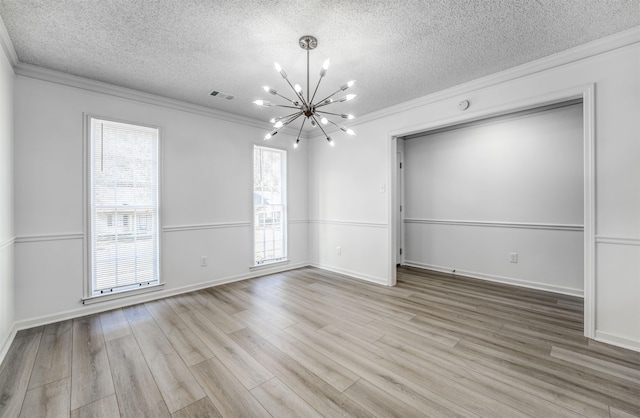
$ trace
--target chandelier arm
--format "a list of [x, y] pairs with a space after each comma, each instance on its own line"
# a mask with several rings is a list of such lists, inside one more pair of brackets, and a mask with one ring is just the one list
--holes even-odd
[[317, 120], [313, 114], [311, 117], [316, 123], [316, 124], [320, 129], [323, 133], [328, 140], [329, 138], [329, 137], [325, 131], [322, 127], [321, 125]]
[[328, 122], [337, 127], [340, 128], [340, 126], [331, 120], [330, 119], [326, 119]]
[[[319, 101], [317, 102], [320, 103], [321, 103], [329, 99], [338, 93], [342, 91], [343, 90], [339, 89], [330, 95]], [[322, 104], [322, 105], [326, 105], [331, 103], [327, 103], [326, 104]], [[316, 107], [318, 107], [317, 105]]]
[[341, 126], [334, 122], [328, 119], [326, 119], [327, 121], [338, 128], [342, 131], [350, 135], [355, 135], [355, 132], [354, 132], [350, 129], [343, 126]]
[[271, 105], [274, 107], [280, 107], [285, 108], [298, 109], [296, 110], [300, 111], [300, 108], [295, 106], [279, 105]]
[[342, 114], [335, 113], [331, 112], [322, 111], [318, 111], [315, 113], [322, 114], [337, 116], [342, 117]]
[[320, 77], [314, 91], [314, 93], [310, 100], [310, 104], [311, 102], [312, 104], [314, 99], [320, 84], [323, 78], [324, 77]]
[[297, 136], [296, 141], [300, 140], [299, 139], [304, 126], [307, 119], [303, 119], [299, 132]]
[[[333, 102], [325, 103], [323, 102], [315, 106], [316, 109], [322, 107], [333, 104], [338, 103], [340, 103], [337, 101], [331, 101]], [[325, 100], [326, 102], [326, 99]]]
[[304, 105], [307, 105], [307, 103], [303, 96], [304, 95], [299, 94], [291, 83], [287, 78], [286, 80], [287, 82], [296, 95], [301, 101]]
[[299, 112], [293, 116], [287, 121], [283, 123], [283, 127], [287, 126], [288, 125], [294, 121], [298, 118], [303, 115], [303, 112], [301, 111]]
[[287, 115], [275, 118], [273, 120], [277, 121], [282, 120], [284, 120], [293, 116], [296, 115], [302, 111], [298, 110], [298, 112], [291, 113]]
[[294, 103], [295, 101], [278, 93], [274, 93], [278, 96], [284, 99], [289, 102]]

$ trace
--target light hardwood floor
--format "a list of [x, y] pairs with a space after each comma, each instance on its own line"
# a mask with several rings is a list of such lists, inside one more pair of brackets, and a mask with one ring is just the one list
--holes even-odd
[[319, 269], [305, 268], [222, 286], [19, 332], [0, 370], [0, 417], [295, 417], [346, 416], [379, 417], [457, 416], [528, 417], [640, 417], [640, 354], [584, 339], [582, 301], [577, 298], [407, 268], [398, 269], [398, 287], [389, 288], [373, 285]]

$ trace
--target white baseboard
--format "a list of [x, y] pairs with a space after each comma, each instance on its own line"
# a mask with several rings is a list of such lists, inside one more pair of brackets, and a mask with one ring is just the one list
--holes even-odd
[[446, 273], [478, 279], [528, 288], [579, 297], [583, 298], [584, 294], [583, 290], [535, 282], [519, 279], [500, 276], [456, 269], [454, 274], [451, 268], [405, 260], [403, 265]]
[[10, 347], [14, 340], [18, 330], [17, 327], [16, 323], [14, 323], [5, 341], [0, 346], [0, 365], [1, 365], [5, 358], [8, 352]]
[[238, 275], [225, 277], [182, 287], [141, 294], [128, 297], [124, 296], [118, 299], [101, 302], [88, 305], [81, 305], [81, 307], [58, 313], [24, 320], [16, 321], [14, 328], [16, 331], [84, 316], [155, 300], [199, 290], [206, 288], [262, 276], [308, 266], [311, 264], [307, 262], [300, 262], [267, 269], [263, 269]]
[[324, 264], [311, 262], [313, 263], [309, 263], [310, 266], [315, 267], [337, 273], [349, 276], [353, 278], [383, 286], [389, 286], [388, 281], [384, 278], [377, 277], [336, 267]]
[[621, 336], [614, 334], [596, 330], [595, 336], [595, 340], [601, 342], [612, 345], [628, 349], [633, 351], [640, 352], [640, 340], [634, 340]]

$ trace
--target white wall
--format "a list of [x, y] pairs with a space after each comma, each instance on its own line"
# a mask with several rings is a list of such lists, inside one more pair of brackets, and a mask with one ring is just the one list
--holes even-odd
[[[582, 296], [584, 279], [583, 234], [583, 111], [581, 103], [545, 111], [489, 120], [458, 128], [409, 139], [404, 142], [404, 170], [405, 264], [510, 283]], [[517, 263], [510, 263], [510, 253], [517, 253]]]
[[2, 361], [10, 342], [14, 319], [14, 280], [13, 276], [14, 262], [14, 227], [13, 204], [14, 195], [13, 176], [13, 113], [14, 82], [15, 76], [10, 62], [0, 47], [0, 362]]
[[[313, 148], [310, 152], [310, 206], [313, 219], [317, 220], [310, 229], [310, 239], [315, 249], [310, 253], [316, 265], [354, 272], [360, 277], [380, 282], [390, 283], [394, 258], [390, 256], [393, 245], [389, 230], [392, 218], [388, 186], [391, 181], [392, 136], [419, 132], [427, 127], [456, 122], [483, 115], [570, 89], [576, 89], [590, 83], [595, 83], [595, 117], [596, 251], [595, 257], [596, 273], [595, 335], [599, 339], [640, 350], [640, 194], [640, 61], [639, 29], [634, 29], [624, 34], [551, 57], [368, 116], [353, 127], [358, 136], [348, 139], [338, 134], [334, 135], [335, 149], [328, 149], [321, 140], [312, 141]], [[470, 100], [471, 107], [462, 114], [457, 104], [464, 99]], [[335, 255], [333, 246], [343, 244], [342, 256]], [[349, 226], [331, 222], [334, 220], [350, 221]], [[330, 235], [333, 241], [328, 245], [321, 239]], [[380, 185], [385, 186], [385, 193], [380, 193]], [[356, 239], [362, 232], [364, 239]]]
[[[18, 75], [16, 80], [15, 115], [15, 210], [16, 320], [20, 327], [84, 314], [140, 299], [133, 298], [84, 306], [80, 303], [84, 290], [83, 244], [83, 113], [160, 127], [162, 147], [162, 222], [163, 226], [161, 263], [164, 291], [143, 296], [154, 297], [261, 274], [264, 270], [252, 271], [252, 173], [253, 143], [263, 144], [264, 129], [113, 96]], [[277, 268], [282, 269], [307, 264], [307, 203], [307, 154], [305, 149], [293, 150], [294, 138], [283, 133], [268, 144], [288, 150], [289, 258], [291, 263]], [[200, 256], [208, 256], [208, 267], [200, 267]]]

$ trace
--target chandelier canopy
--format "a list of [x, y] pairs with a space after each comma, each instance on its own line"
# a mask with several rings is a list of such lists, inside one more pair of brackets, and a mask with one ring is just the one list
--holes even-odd
[[340, 86], [338, 90], [321, 100], [314, 101], [319, 86], [326, 74], [329, 66], [329, 58], [324, 62], [319, 74], [320, 75], [312, 96], [310, 94], [309, 71], [309, 54], [311, 50], [317, 47], [318, 42], [315, 37], [307, 35], [299, 38], [299, 44], [301, 48], [307, 51], [307, 82], [306, 97], [302, 88], [299, 84], [292, 85], [286, 73], [279, 64], [275, 62], [275, 68], [291, 88], [296, 98], [291, 99], [281, 94], [268, 86], [262, 87], [267, 92], [288, 101], [287, 105], [276, 104], [265, 100], [254, 100], [254, 104], [265, 107], [277, 107], [295, 109], [291, 114], [271, 119], [273, 130], [265, 136], [263, 140], [267, 140], [275, 135], [282, 129], [301, 117], [302, 121], [294, 146], [296, 149], [300, 141], [300, 136], [307, 119], [313, 127], [319, 127], [331, 146], [334, 146], [334, 142], [321, 125], [326, 125], [330, 123], [349, 135], [356, 135], [353, 131], [328, 119], [327, 116], [340, 117], [344, 119], [354, 119], [353, 115], [349, 114], [328, 112], [320, 109], [332, 104], [349, 101], [356, 97], [355, 93], [336, 99], [332, 98], [337, 94], [346, 90], [356, 82], [350, 81]]

